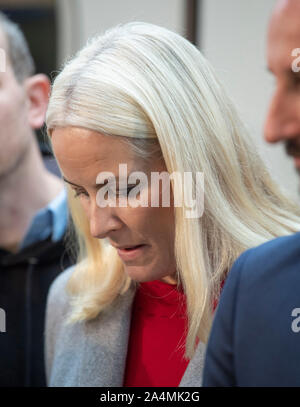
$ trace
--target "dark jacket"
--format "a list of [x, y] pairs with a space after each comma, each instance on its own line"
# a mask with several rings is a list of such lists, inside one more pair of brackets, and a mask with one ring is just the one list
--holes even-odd
[[66, 251], [63, 239], [54, 243], [49, 239], [36, 243], [15, 254], [0, 249], [0, 308], [5, 311], [6, 332], [0, 332], [0, 386], [46, 386], [44, 360], [44, 335], [45, 311], [47, 295], [50, 284], [60, 272], [72, 264], [69, 256]]
[[300, 371], [299, 367], [300, 355], [300, 232], [292, 236], [278, 238], [242, 254], [235, 264], [230, 272], [224, 287], [216, 313], [207, 348], [203, 386], [300, 386]]

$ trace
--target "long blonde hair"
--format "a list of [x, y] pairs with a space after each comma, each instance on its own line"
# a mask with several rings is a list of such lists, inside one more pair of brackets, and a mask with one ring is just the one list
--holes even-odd
[[[156, 142], [163, 157], [168, 173], [203, 172], [205, 179], [205, 208], [203, 216], [198, 219], [186, 219], [183, 207], [175, 207], [175, 254], [178, 274], [187, 299], [188, 329], [185, 354], [187, 358], [192, 357], [198, 339], [206, 343], [212, 320], [212, 302], [218, 295], [221, 283], [234, 261], [244, 250], [281, 235], [286, 235], [300, 230], [299, 210], [296, 205], [283, 196], [270, 177], [229, 100], [209, 64], [196, 47], [177, 34], [155, 25], [135, 22], [113, 28], [103, 35], [94, 38], [72, 59], [65, 66], [54, 82], [46, 119], [48, 134], [56, 127], [77, 126], [97, 131], [103, 134], [123, 137], [134, 149], [138, 148], [147, 155], [151, 140]], [[80, 204], [69, 193], [69, 203], [79, 245], [78, 259], [75, 271], [70, 278], [68, 289], [73, 296], [72, 321], [87, 320], [95, 317], [112, 303], [116, 297], [126, 292], [131, 284], [130, 278], [125, 274], [116, 250], [90, 235], [88, 220]], [[174, 198], [181, 193], [175, 181], [172, 186]]]

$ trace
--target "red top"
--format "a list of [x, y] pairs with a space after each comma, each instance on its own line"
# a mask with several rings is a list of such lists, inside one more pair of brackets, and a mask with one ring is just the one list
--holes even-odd
[[186, 299], [184, 293], [178, 290], [176, 285], [172, 285], [161, 281], [153, 281], [151, 282], [140, 283], [134, 301], [133, 305], [131, 325], [124, 382], [124, 387], [158, 387], [162, 386], [177, 387], [181, 380], [189, 361], [184, 358], [187, 325], [186, 308]]

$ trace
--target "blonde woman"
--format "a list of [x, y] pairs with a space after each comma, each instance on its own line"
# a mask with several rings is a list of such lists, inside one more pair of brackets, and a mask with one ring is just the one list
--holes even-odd
[[[49, 386], [201, 386], [204, 352], [218, 296], [230, 267], [242, 251], [274, 238], [300, 230], [299, 210], [281, 194], [272, 181], [210, 66], [195, 46], [180, 36], [163, 28], [144, 23], [130, 23], [113, 29], [91, 40], [63, 69], [54, 82], [47, 115], [47, 128], [54, 152], [69, 190], [69, 202], [79, 248], [77, 264], [60, 275], [51, 287], [48, 299], [46, 338], [47, 377]], [[155, 189], [150, 181], [156, 173], [169, 175], [171, 194], [169, 205], [164, 184]], [[185, 190], [196, 192], [196, 212], [191, 215], [183, 198]], [[204, 174], [204, 184], [198, 180], [197, 174]], [[192, 174], [183, 185], [183, 174]]]

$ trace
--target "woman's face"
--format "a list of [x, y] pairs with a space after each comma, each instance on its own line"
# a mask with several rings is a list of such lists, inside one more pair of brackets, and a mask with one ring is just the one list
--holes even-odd
[[[103, 135], [95, 131], [77, 127], [55, 128], [51, 134], [53, 149], [65, 180], [69, 183], [88, 217], [91, 235], [96, 238], [105, 239], [114, 247], [123, 249], [118, 251], [126, 272], [132, 279], [139, 282], [157, 280], [161, 280], [171, 283], [175, 283], [174, 274], [176, 269], [174, 251], [175, 222], [171, 194], [171, 205], [164, 208], [159, 200], [159, 207], [151, 207], [151, 194], [156, 193], [151, 186], [151, 172], [158, 172], [167, 171], [164, 162], [160, 159], [151, 159], [149, 163], [134, 155], [125, 143], [120, 141], [120, 137]], [[149, 196], [147, 207], [130, 207], [130, 197], [125, 207], [121, 207], [120, 203], [133, 187], [133, 183], [128, 183], [128, 190], [123, 188], [117, 177], [119, 176], [119, 164], [126, 164], [128, 176], [135, 171], [142, 171], [146, 176], [149, 182], [137, 197]], [[101, 188], [105, 188], [103, 180], [100, 185], [98, 175], [104, 172], [111, 172], [116, 178], [116, 206], [99, 207], [99, 195]], [[158, 191], [161, 198], [161, 185]]]

